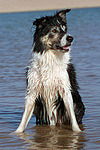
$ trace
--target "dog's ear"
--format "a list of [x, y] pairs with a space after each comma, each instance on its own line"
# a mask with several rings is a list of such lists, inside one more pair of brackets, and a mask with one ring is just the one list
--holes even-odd
[[40, 29], [46, 22], [47, 21], [45, 17], [41, 17], [43, 18], [37, 19], [33, 22], [33, 25], [38, 26]]
[[62, 10], [57, 13], [57, 16], [61, 17], [64, 22], [66, 22], [66, 13], [70, 12], [72, 10], [70, 9], [64, 9], [66, 10]]

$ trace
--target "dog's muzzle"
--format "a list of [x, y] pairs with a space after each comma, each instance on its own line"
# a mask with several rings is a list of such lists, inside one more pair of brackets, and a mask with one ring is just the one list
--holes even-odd
[[66, 34], [62, 37], [61, 42], [61, 47], [63, 52], [68, 52], [69, 51], [69, 47], [70, 47], [72, 43], [74, 38], [71, 36], [67, 34]]

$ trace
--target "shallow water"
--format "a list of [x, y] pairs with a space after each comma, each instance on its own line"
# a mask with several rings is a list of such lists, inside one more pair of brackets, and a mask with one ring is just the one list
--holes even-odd
[[37, 126], [35, 123], [35, 117], [33, 116], [29, 123], [25, 133], [17, 136], [9, 133], [14, 131], [17, 127], [21, 119], [24, 107], [24, 99], [26, 91], [26, 76], [25, 78], [26, 67], [28, 64], [30, 56], [30, 51], [32, 44], [33, 31], [30, 31], [32, 24], [34, 19], [40, 16], [46, 15], [50, 15], [54, 13], [54, 11], [49, 11], [21, 13], [0, 14], [0, 62], [0, 149], [4, 150], [11, 149], [74, 149], [82, 149], [86, 150], [91, 149], [100, 149], [100, 99], [99, 101], [100, 93], [100, 31], [100, 8], [92, 8], [88, 9], [74, 9], [67, 15], [68, 21], [68, 33], [75, 37], [71, 52], [73, 60], [72, 60], [76, 68], [78, 81], [80, 86], [80, 92], [84, 103], [86, 108], [86, 112], [83, 121], [83, 132], [78, 134], [72, 132], [67, 126], [63, 126], [51, 127], [46, 125], [42, 126], [41, 125]]

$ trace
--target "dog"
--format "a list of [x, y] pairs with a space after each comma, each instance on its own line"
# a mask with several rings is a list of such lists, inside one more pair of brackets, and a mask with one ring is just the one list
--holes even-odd
[[73, 37], [67, 33], [66, 17], [66, 13], [70, 12], [71, 9], [66, 9], [64, 10], [58, 11], [55, 15], [42, 17], [34, 21], [33, 24], [36, 28], [34, 35], [33, 47], [31, 61], [30, 59], [30, 64], [27, 71], [27, 92], [25, 100], [25, 106], [23, 115], [19, 126], [15, 132], [15, 133], [19, 133], [24, 132], [25, 129], [33, 113], [36, 117], [36, 123], [39, 124], [58, 125], [62, 124], [66, 124], [71, 125], [72, 130], [78, 132], [80, 132], [79, 124], [82, 123], [82, 119], [84, 115], [85, 109], [85, 107], [82, 101], [81, 97], [79, 93], [79, 87], [76, 78], [76, 74], [74, 66], [71, 62], [70, 49], [70, 47], [73, 41]]

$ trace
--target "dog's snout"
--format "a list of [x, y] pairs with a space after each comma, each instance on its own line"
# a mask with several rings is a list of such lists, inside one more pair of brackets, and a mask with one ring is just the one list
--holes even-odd
[[74, 38], [71, 36], [67, 36], [67, 41], [71, 43], [72, 42]]

